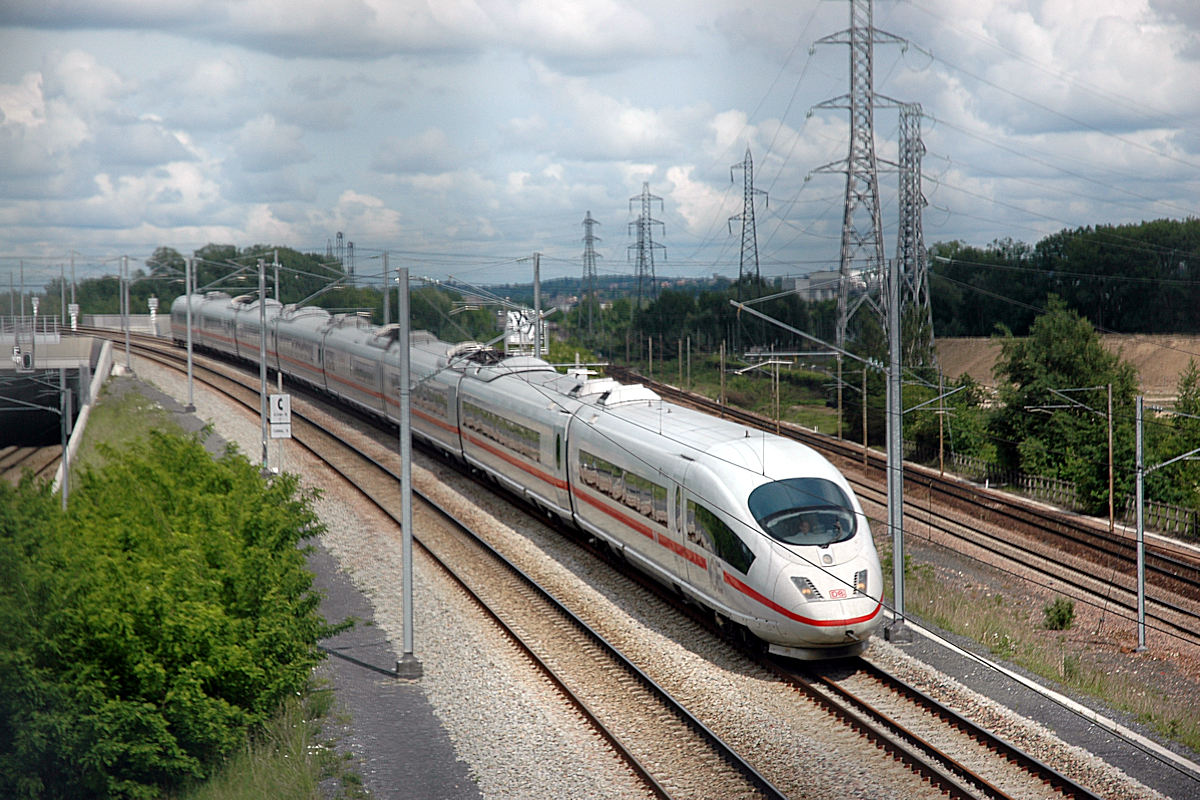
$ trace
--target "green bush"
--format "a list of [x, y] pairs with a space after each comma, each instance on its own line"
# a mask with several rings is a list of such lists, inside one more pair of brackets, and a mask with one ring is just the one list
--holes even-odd
[[1057, 597], [1052, 603], [1048, 603], [1043, 606], [1044, 618], [1044, 628], [1051, 630], [1066, 630], [1072, 628], [1074, 616], [1074, 605], [1073, 601], [1063, 597]]
[[263, 482], [254, 466], [232, 450], [214, 461], [196, 438], [158, 434], [122, 453], [107, 453], [104, 471], [85, 471], [64, 514], [46, 484], [27, 479], [18, 487], [0, 486], [0, 687], [0, 795], [16, 797], [158, 797], [164, 789], [208, 774], [217, 760], [244, 742], [248, 729], [270, 717], [284, 697], [302, 689], [320, 656], [315, 643], [331, 630], [322, 618], [298, 542], [320, 530], [309, 497], [300, 492], [294, 475]]

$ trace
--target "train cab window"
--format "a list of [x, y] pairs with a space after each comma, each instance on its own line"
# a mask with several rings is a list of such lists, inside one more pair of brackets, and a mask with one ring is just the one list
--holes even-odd
[[710, 509], [689, 499], [687, 505], [687, 533], [688, 539], [699, 544], [715, 554], [743, 574], [747, 573], [755, 558], [753, 551]]
[[748, 500], [749, 509], [764, 531], [774, 538], [787, 544], [803, 546], [825, 546], [852, 538], [856, 530], [856, 517], [850, 500], [836, 484], [821, 478], [790, 478], [760, 486], [751, 493]]

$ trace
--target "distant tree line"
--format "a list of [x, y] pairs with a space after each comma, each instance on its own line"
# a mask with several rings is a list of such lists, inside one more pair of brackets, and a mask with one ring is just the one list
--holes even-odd
[[1124, 333], [1200, 333], [1200, 219], [1191, 218], [1184, 221], [1160, 220], [1129, 225], [1085, 227], [1053, 234], [1032, 245], [1004, 238], [982, 249], [955, 242], [936, 244], [930, 248], [930, 290], [935, 330], [939, 336], [990, 336], [1000, 327], [1019, 335], [1025, 335], [1051, 293], [1099, 330]]

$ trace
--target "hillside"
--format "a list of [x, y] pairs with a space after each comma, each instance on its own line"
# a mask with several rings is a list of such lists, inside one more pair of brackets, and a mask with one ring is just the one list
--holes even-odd
[[[1178, 378], [1186, 368], [1190, 359], [1195, 358], [1200, 364], [1200, 336], [1188, 335], [1109, 334], [1101, 336], [1102, 344], [1111, 351], [1118, 352], [1138, 370], [1142, 389], [1148, 400], [1167, 401], [1174, 397]], [[992, 338], [943, 338], [936, 341], [939, 362], [946, 375], [953, 378], [967, 373], [986, 386], [997, 385], [991, 370], [999, 353], [999, 340]]]

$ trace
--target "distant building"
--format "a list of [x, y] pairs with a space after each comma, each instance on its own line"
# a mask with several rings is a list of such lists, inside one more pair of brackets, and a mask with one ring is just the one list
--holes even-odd
[[[838, 285], [840, 278], [839, 270], [822, 270], [795, 277], [782, 277], [781, 282], [781, 289], [785, 291], [794, 291], [803, 299], [810, 302], [836, 299], [838, 295]], [[865, 289], [865, 285], [852, 287], [852, 293], [859, 293]]]

